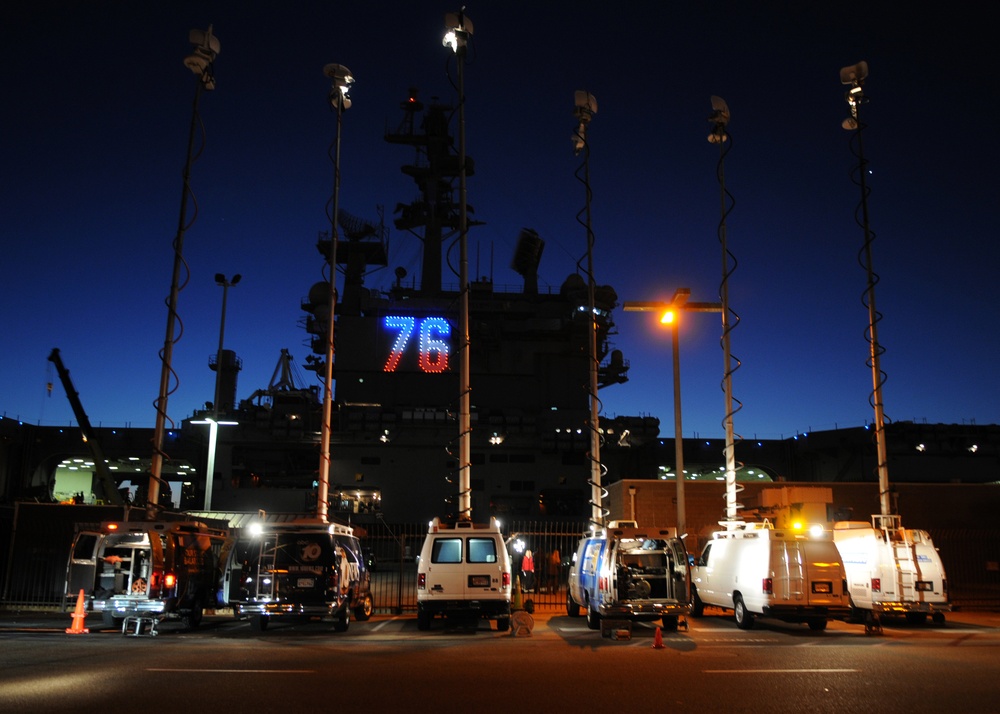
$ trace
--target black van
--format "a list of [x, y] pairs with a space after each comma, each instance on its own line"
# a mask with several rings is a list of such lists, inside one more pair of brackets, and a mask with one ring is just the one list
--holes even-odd
[[359, 620], [369, 620], [373, 610], [369, 571], [358, 539], [350, 527], [311, 519], [281, 524], [255, 524], [237, 539], [230, 553], [223, 584], [224, 594], [237, 617], [249, 619], [252, 629], [264, 631], [272, 618], [307, 619], [318, 617], [334, 619], [334, 630], [340, 632], [348, 630], [352, 614]]

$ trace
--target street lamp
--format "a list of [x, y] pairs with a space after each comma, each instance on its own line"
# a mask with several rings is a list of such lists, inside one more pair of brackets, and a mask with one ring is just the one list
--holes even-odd
[[445, 34], [441, 43], [453, 51], [457, 60], [459, 136], [459, 184], [460, 302], [460, 312], [459, 437], [459, 493], [457, 515], [460, 520], [471, 520], [471, 402], [470, 379], [471, 366], [469, 342], [470, 334], [469, 323], [468, 253], [467, 236], [468, 222], [465, 117], [464, 69], [468, 40], [473, 34], [473, 24], [463, 11], [445, 14]]
[[193, 162], [196, 131], [201, 122], [198, 107], [203, 90], [215, 90], [214, 60], [220, 51], [220, 44], [211, 26], [205, 31], [194, 29], [189, 32], [189, 39], [195, 47], [192, 53], [183, 62], [197, 77], [196, 89], [190, 126], [177, 231], [173, 244], [174, 254], [171, 288], [168, 300], [168, 313], [164, 345], [160, 354], [162, 364], [158, 396], [155, 403], [156, 413], [153, 441], [153, 448], [147, 492], [146, 515], [151, 520], [155, 518], [159, 509], [159, 500], [163, 458], [163, 442], [166, 429], [168, 396], [171, 392], [170, 382], [173, 372], [172, 361], [181, 271], [184, 264], [183, 253], [184, 234], [188, 226], [187, 213], [187, 201], [191, 192], [190, 175]]
[[679, 342], [679, 319], [681, 311], [700, 312], [722, 312], [723, 308], [721, 303], [689, 302], [691, 290], [687, 288], [678, 288], [670, 302], [623, 302], [623, 309], [627, 312], [656, 312], [661, 314], [660, 322], [671, 326], [672, 345], [674, 415], [675, 475], [677, 506], [677, 535], [683, 539], [686, 534], [686, 506], [685, 502], [682, 423]]

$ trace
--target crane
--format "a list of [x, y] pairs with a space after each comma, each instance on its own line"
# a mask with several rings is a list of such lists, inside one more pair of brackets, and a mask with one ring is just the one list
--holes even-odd
[[94, 468], [97, 476], [99, 489], [103, 492], [103, 498], [105, 502], [115, 505], [123, 505], [124, 501], [110, 472], [102, 450], [72, 382], [70, 376], [61, 359], [59, 348], [54, 348], [48, 358], [55, 366], [81, 430], [83, 440], [87, 445], [94, 459]]

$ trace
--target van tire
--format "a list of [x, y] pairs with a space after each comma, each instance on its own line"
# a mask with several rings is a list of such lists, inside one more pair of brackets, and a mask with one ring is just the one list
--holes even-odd
[[345, 632], [349, 629], [351, 616], [351, 609], [346, 603], [345, 604], [336, 619], [333, 627], [334, 631], [340, 633]]
[[496, 619], [497, 631], [500, 632], [505, 632], [509, 631], [511, 622], [510, 617], [500, 617]]
[[924, 613], [915, 612], [905, 613], [905, 619], [908, 624], [913, 625], [921, 625], [926, 623], [927, 617], [928, 616]]
[[734, 613], [737, 626], [741, 629], [747, 630], [752, 629], [754, 622], [754, 615], [748, 611], [742, 598], [738, 593], [734, 597]]
[[813, 619], [809, 619], [807, 623], [810, 630], [815, 631], [822, 631], [826, 630], [828, 622], [826, 618], [815, 618]]
[[200, 602], [195, 602], [188, 613], [183, 617], [183, 621], [188, 628], [193, 629], [199, 627], [203, 618], [203, 609]]
[[581, 614], [581, 608], [573, 599], [569, 591], [567, 589], [566, 600], [566, 612], [569, 617], [578, 618]]
[[267, 615], [250, 615], [250, 622], [251, 630], [255, 632], [263, 632], [268, 628], [269, 618]]
[[601, 626], [601, 615], [588, 604], [587, 611], [587, 625], [590, 630], [599, 630]]
[[662, 624], [662, 630], [667, 631], [674, 632], [678, 630], [679, 623], [679, 619], [677, 615], [664, 615], [661, 620]]
[[361, 599], [354, 612], [355, 616], [358, 621], [365, 621], [369, 620], [374, 611], [373, 599], [370, 593], [366, 593], [360, 597]]
[[432, 615], [425, 610], [418, 607], [417, 616], [417, 628], [421, 631], [426, 631], [430, 629]]
[[691, 616], [699, 618], [704, 615], [704, 603], [700, 598], [693, 584], [691, 587]]

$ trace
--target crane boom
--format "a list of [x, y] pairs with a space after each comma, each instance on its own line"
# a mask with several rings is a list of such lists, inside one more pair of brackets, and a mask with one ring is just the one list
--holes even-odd
[[99, 487], [103, 493], [104, 502], [116, 505], [123, 505], [123, 500], [108, 467], [102, 450], [72, 382], [70, 376], [61, 359], [59, 348], [54, 348], [48, 358], [55, 366], [81, 430], [83, 439], [87, 445], [94, 459], [94, 467], [98, 480]]

